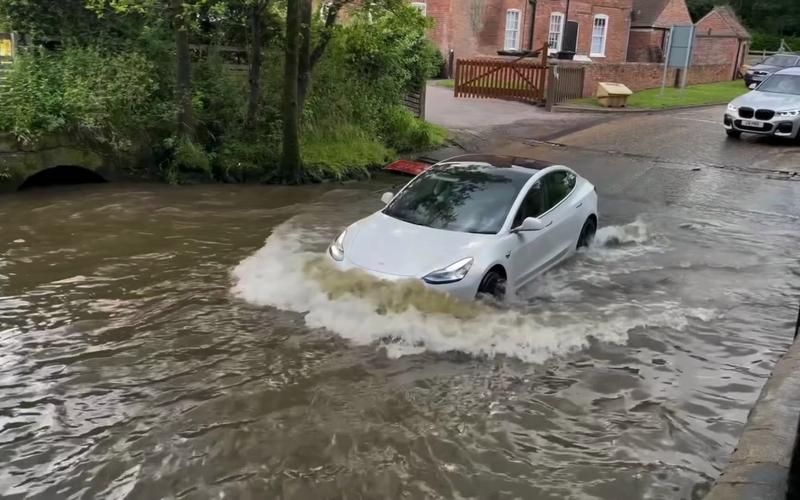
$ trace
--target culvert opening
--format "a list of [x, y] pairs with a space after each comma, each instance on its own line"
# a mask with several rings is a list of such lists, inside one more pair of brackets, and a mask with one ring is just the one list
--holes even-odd
[[83, 167], [66, 165], [61, 165], [43, 170], [36, 173], [27, 178], [20, 186], [17, 190], [21, 191], [34, 188], [45, 187], [60, 185], [68, 185], [92, 183], [103, 183], [107, 182], [102, 176], [93, 171]]

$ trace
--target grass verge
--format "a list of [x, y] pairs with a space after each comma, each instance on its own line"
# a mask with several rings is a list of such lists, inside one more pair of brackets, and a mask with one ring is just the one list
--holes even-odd
[[[650, 89], [634, 93], [628, 99], [627, 107], [641, 109], [666, 109], [685, 106], [698, 105], [724, 104], [749, 91], [741, 80], [734, 81], [694, 85], [688, 86], [684, 89], [665, 88], [662, 96], [660, 88]], [[600, 107], [599, 103], [595, 97], [570, 100], [569, 104], [575, 105]]]

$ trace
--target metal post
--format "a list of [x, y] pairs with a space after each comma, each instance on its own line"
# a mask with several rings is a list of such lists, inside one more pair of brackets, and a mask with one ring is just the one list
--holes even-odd
[[682, 80], [680, 86], [682, 91], [685, 89], [687, 81], [687, 77], [690, 66], [691, 66], [692, 52], [694, 42], [695, 32], [696, 27], [693, 24], [691, 34], [687, 51], [687, 55], [682, 76]]
[[669, 33], [669, 37], [667, 41], [667, 51], [664, 63], [664, 67], [663, 71], [661, 88], [660, 95], [663, 96], [666, 83], [667, 76], [669, 64], [671, 49], [671, 42], [673, 34], [673, 27], [671, 27]]

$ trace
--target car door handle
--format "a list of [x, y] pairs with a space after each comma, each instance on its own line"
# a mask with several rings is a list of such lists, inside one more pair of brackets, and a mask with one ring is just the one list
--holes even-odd
[[576, 208], [578, 208], [582, 207], [583, 203], [582, 201], [578, 203], [575, 207]]
[[544, 226], [547, 227], [548, 227], [552, 225], [553, 223], [552, 219], [551, 221], [550, 221]]

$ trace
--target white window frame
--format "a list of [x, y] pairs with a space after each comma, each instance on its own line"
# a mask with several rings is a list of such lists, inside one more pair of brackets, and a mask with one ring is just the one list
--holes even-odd
[[[553, 53], [560, 51], [562, 47], [566, 19], [565, 18], [564, 13], [556, 11], [550, 14], [548, 26], [548, 52]], [[556, 43], [552, 44], [551, 42], [552, 36], [555, 32], [553, 30], [554, 25], [553, 20], [554, 16], [559, 16], [560, 22], [558, 28], [559, 30], [556, 39]]]
[[419, 10], [422, 15], [422, 16], [426, 17], [427, 15], [427, 5], [425, 1], [412, 1], [410, 5], [418, 10]]
[[[590, 57], [605, 57], [607, 40], [608, 38], [609, 16], [605, 14], [598, 14], [593, 17], [590, 45]], [[595, 32], [596, 24], [598, 20], [603, 20], [603, 29], [601, 41], [601, 52], [594, 52], [596, 35]]]
[[[520, 35], [521, 27], [521, 11], [517, 9], [508, 9], [506, 12], [506, 18], [504, 36], [504, 50], [519, 50]], [[512, 14], [515, 14], [516, 18], [516, 26], [512, 28], [509, 24], [509, 21]], [[509, 34], [513, 34], [513, 44], [509, 44]]]

